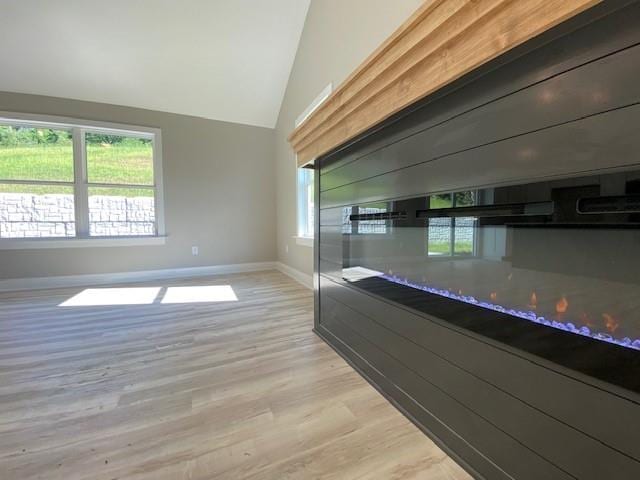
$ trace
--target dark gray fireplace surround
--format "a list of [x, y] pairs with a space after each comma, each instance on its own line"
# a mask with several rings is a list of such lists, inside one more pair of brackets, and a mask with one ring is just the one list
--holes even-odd
[[[628, 317], [640, 318], [640, 295], [632, 295], [640, 282], [640, 65], [640, 2], [605, 2], [503, 56], [316, 161], [315, 331], [411, 420], [479, 479], [640, 479], [640, 349], [628, 348], [640, 335], [640, 322], [616, 320], [600, 308], [595, 326], [587, 319], [582, 327], [564, 313], [579, 294], [564, 284], [555, 319], [544, 325], [539, 316], [548, 279], [575, 278], [597, 287], [602, 280], [632, 292], [611, 308], [625, 311], [620, 304], [629, 301]], [[437, 290], [416, 289], [409, 271], [429, 271], [415, 282], [439, 281], [438, 272], [463, 272], [472, 261], [524, 273], [533, 280], [539, 298], [526, 307], [534, 311], [532, 321], [471, 303], [462, 291], [439, 295]], [[450, 226], [456, 216], [470, 218], [464, 242], [431, 252], [427, 237], [439, 233], [427, 221], [439, 218]], [[457, 194], [473, 207], [463, 216], [447, 201]], [[493, 232], [492, 243], [503, 231], [503, 252], [488, 254], [488, 232]], [[604, 260], [598, 260], [594, 242], [605, 242]], [[400, 273], [383, 266], [395, 262], [403, 266]], [[491, 302], [498, 304], [502, 293], [491, 292]], [[595, 300], [608, 301], [605, 287]], [[483, 242], [483, 255], [476, 255], [477, 242]], [[355, 266], [360, 278], [349, 277]], [[563, 272], [565, 257], [573, 260]], [[383, 276], [367, 278], [369, 270]]]

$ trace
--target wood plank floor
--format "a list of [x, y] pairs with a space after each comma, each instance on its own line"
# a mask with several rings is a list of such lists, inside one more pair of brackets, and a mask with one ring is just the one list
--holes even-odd
[[[358, 375], [335, 352], [312, 333], [312, 293], [277, 271], [264, 272], [121, 286], [127, 288], [158, 286], [164, 287], [152, 304], [63, 307], [59, 305], [84, 289], [66, 289], [0, 294], [0, 478], [4, 480], [146, 479], [150, 480], [211, 479], [407, 479], [454, 480], [471, 478]], [[231, 285], [238, 298], [238, 302], [160, 304], [166, 286]]]

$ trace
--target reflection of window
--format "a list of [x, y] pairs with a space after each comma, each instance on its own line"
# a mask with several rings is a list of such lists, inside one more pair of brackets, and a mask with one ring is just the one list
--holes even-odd
[[[442, 217], [438, 218], [429, 218], [427, 232], [427, 248], [429, 256], [461, 256], [474, 254], [475, 240], [475, 225], [476, 219], [472, 217]], [[429, 209], [438, 209], [462, 207], [475, 205], [476, 192], [470, 191], [434, 195], [429, 197]]]
[[160, 164], [154, 153], [157, 133], [148, 129], [142, 132], [64, 123], [45, 123], [34, 120], [10, 119], [0, 118], [0, 238], [18, 238], [152, 236], [159, 234], [157, 205], [160, 193]]
[[297, 168], [297, 204], [298, 226], [298, 236], [310, 238], [314, 236], [314, 174], [313, 170], [304, 168]]
[[361, 206], [347, 207], [343, 208], [342, 217], [342, 234], [385, 234], [389, 232], [388, 220], [380, 219], [374, 219], [351, 221], [350, 218], [351, 215], [360, 215], [382, 213], [386, 213], [388, 210], [385, 203], [380, 206], [359, 207]]
[[353, 207], [344, 207], [342, 211], [342, 234], [349, 234], [353, 233], [352, 224], [350, 218], [353, 212]]
[[[387, 220], [362, 220], [357, 222], [358, 224], [358, 234], [387, 234]], [[387, 208], [371, 207], [360, 207], [358, 213], [359, 214], [364, 214], [387, 213]]]

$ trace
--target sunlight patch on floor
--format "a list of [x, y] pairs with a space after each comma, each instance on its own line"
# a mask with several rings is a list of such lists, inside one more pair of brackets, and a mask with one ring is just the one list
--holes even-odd
[[231, 285], [215, 285], [213, 286], [190, 286], [162, 287], [103, 288], [92, 288], [86, 289], [57, 305], [61, 307], [119, 306], [132, 305], [148, 305], [156, 303], [165, 304], [176, 304], [205, 303], [239, 301]]
[[162, 287], [136, 287], [134, 288], [96, 288], [86, 289], [74, 296], [63, 302], [58, 306], [65, 307], [96, 306], [138, 305], [152, 304], [157, 297]]
[[161, 302], [163, 304], [192, 303], [221, 302], [234, 301], [238, 301], [236, 294], [230, 285], [217, 285], [215, 286], [193, 286], [169, 287]]

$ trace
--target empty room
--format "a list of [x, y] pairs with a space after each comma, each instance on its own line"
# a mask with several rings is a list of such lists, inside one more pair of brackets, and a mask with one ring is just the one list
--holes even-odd
[[640, 2], [635, 0], [0, 0], [0, 480], [640, 480]]

